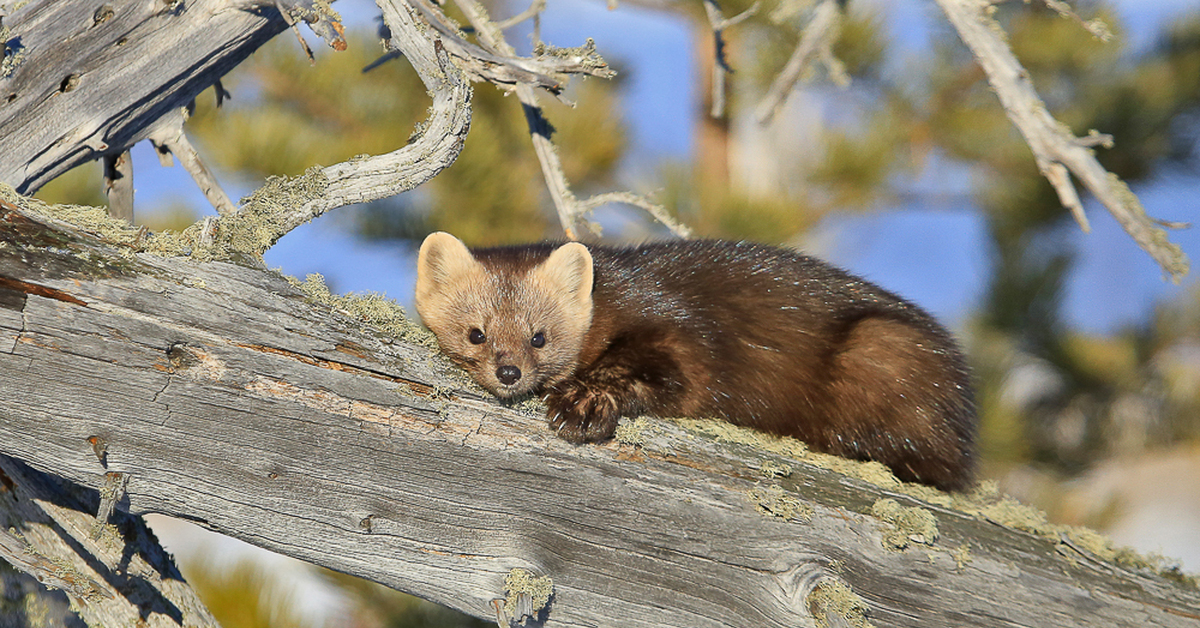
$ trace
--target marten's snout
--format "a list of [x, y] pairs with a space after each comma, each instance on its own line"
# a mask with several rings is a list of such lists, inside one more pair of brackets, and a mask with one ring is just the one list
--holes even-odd
[[510, 365], [505, 365], [497, 368], [496, 372], [496, 376], [499, 381], [506, 385], [511, 385], [517, 382], [521, 377], [521, 372], [518, 367]]

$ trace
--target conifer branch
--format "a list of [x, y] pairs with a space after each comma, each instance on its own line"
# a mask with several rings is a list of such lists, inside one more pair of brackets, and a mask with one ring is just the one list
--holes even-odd
[[1104, 134], [1092, 133], [1086, 138], [1079, 138], [1052, 116], [1031, 83], [1028, 72], [1023, 68], [1004, 39], [1003, 31], [989, 13], [991, 3], [980, 0], [936, 0], [963, 41], [973, 53], [1010, 119], [1022, 134], [1033, 152], [1038, 168], [1053, 186], [1064, 206], [1069, 209], [1084, 231], [1089, 229], [1080, 199], [1070, 178], [1071, 173], [1102, 203], [1136, 242], [1177, 282], [1188, 272], [1189, 263], [1180, 246], [1169, 241], [1167, 232], [1156, 225], [1126, 183], [1105, 169], [1096, 159], [1092, 144], [1106, 142]]

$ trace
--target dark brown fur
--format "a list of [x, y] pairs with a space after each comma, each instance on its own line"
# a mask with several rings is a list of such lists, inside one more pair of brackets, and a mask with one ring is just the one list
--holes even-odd
[[[624, 248], [590, 245], [593, 281], [590, 325], [567, 367], [541, 368], [539, 355], [554, 356], [554, 347], [523, 348], [528, 357], [513, 359], [531, 379], [512, 388], [543, 391], [552, 425], [569, 442], [596, 441], [611, 437], [621, 415], [719, 417], [732, 423], [803, 440], [816, 450], [885, 463], [902, 479], [927, 483], [948, 490], [965, 488], [972, 478], [975, 417], [969, 374], [962, 355], [948, 332], [918, 307], [873, 284], [808, 256], [768, 246], [721, 241], [676, 241]], [[494, 299], [516, 286], [557, 248], [552, 243], [471, 251], [492, 282], [489, 296], [466, 294], [459, 303]], [[537, 316], [523, 321], [498, 350], [508, 356], [538, 328]], [[486, 321], [488, 338], [505, 336], [504, 319]], [[465, 342], [442, 336], [467, 333], [443, 331], [426, 319], [444, 346]], [[463, 305], [447, 305], [434, 319], [462, 311]], [[469, 351], [465, 346], [457, 359], [471, 370]], [[505, 391], [493, 379], [489, 389], [505, 397]], [[472, 373], [483, 383], [478, 366]]]

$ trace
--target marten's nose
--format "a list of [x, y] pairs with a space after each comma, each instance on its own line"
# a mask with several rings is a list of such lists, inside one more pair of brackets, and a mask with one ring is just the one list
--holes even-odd
[[500, 382], [506, 385], [511, 385], [517, 382], [521, 377], [521, 372], [518, 367], [510, 365], [505, 365], [497, 368], [496, 372], [496, 376]]

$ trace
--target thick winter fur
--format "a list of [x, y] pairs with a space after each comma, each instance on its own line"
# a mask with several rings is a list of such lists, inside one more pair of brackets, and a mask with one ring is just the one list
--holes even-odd
[[898, 477], [951, 490], [967, 487], [972, 477], [975, 416], [969, 372], [951, 335], [919, 307], [862, 279], [805, 255], [757, 244], [721, 241], [674, 241], [624, 248], [578, 244], [537, 244], [470, 251], [450, 234], [434, 233], [425, 240], [419, 256], [416, 305], [423, 322], [436, 334], [444, 351], [488, 390], [503, 398], [540, 391], [549, 405], [550, 422], [563, 438], [576, 443], [610, 438], [621, 415], [710, 417], [806, 441], [814, 449], [858, 459], [877, 460], [891, 467]]

